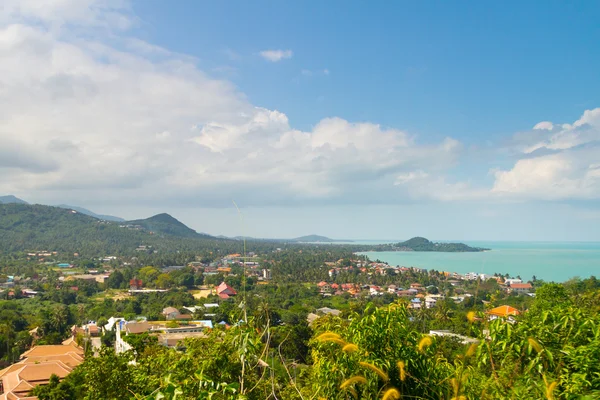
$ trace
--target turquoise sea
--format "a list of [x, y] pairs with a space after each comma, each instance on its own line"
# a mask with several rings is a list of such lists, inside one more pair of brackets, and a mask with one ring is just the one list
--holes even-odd
[[411, 252], [362, 252], [372, 260], [382, 260], [392, 265], [411, 266], [442, 271], [456, 272], [462, 274], [471, 272], [491, 274], [500, 273], [515, 276], [519, 275], [525, 280], [531, 279], [534, 274], [537, 278], [549, 281], [562, 282], [574, 277], [588, 278], [592, 275], [600, 278], [600, 242], [493, 242], [462, 241], [470, 246], [488, 248], [493, 249], [485, 252], [471, 253]]

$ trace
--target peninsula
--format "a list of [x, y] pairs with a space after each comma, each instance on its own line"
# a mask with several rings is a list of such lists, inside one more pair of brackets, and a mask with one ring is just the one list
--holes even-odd
[[414, 237], [406, 241], [397, 243], [386, 244], [374, 246], [373, 251], [407, 251], [430, 252], [481, 252], [491, 249], [476, 247], [472, 247], [462, 243], [436, 243], [422, 237]]

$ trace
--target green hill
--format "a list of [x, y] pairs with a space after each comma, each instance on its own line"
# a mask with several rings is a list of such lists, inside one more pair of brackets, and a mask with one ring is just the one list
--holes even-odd
[[15, 195], [7, 195], [5, 196], [0, 196], [0, 204], [28, 204], [27, 202], [14, 196]]
[[408, 251], [431, 252], [481, 252], [489, 249], [475, 247], [471, 247], [462, 243], [454, 243], [434, 242], [422, 237], [414, 237], [406, 241], [393, 244], [375, 246], [378, 251]]
[[121, 222], [125, 221], [125, 219], [118, 217], [110, 215], [97, 214], [89, 210], [82, 207], [66, 205], [65, 204], [61, 204], [56, 206], [57, 207], [76, 211], [83, 214], [99, 219], [109, 221]]
[[314, 234], [310, 235], [307, 235], [293, 239], [291, 240], [295, 242], [314, 243], [331, 243], [335, 242], [335, 240], [330, 238]]
[[135, 252], [136, 247], [142, 244], [151, 246], [158, 251], [167, 252], [213, 249], [217, 246], [226, 249], [230, 246], [236, 248], [240, 246], [235, 242], [199, 234], [167, 214], [161, 214], [147, 219], [122, 223], [103, 221], [75, 211], [50, 206], [18, 204], [0, 204], [0, 252], [47, 250], [66, 252], [77, 252], [88, 255], [125, 254]]
[[136, 220], [124, 222], [123, 224], [127, 226], [138, 227], [150, 232], [164, 235], [168, 235], [187, 238], [210, 238], [211, 236], [198, 233], [167, 213], [162, 213], [146, 219]]

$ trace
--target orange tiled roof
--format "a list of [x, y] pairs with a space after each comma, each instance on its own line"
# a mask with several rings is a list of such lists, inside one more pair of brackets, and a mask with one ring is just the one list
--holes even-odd
[[44, 345], [36, 346], [25, 352], [21, 356], [21, 358], [40, 356], [58, 355], [62, 354], [75, 353], [83, 356], [84, 352], [82, 348], [79, 347], [73, 342], [67, 345]]
[[73, 368], [83, 362], [83, 349], [78, 346], [73, 342], [62, 345], [46, 345], [36, 346], [21, 355], [21, 361], [6, 368], [0, 371], [0, 379], [4, 393], [0, 395], [0, 400], [11, 400], [38, 399], [34, 396], [30, 396], [31, 389], [36, 386], [42, 384], [47, 384], [52, 374], [56, 374], [60, 378], [64, 378], [71, 372]]
[[488, 314], [497, 316], [502, 317], [506, 317], [511, 316], [518, 315], [521, 313], [515, 308], [507, 305], [503, 305], [495, 308], [489, 311]]

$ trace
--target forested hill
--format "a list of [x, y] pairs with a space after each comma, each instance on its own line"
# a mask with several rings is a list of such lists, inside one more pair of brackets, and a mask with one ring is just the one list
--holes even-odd
[[27, 202], [14, 196], [15, 195], [7, 195], [3, 196], [0, 196], [0, 204], [8, 204], [12, 203], [21, 204], [28, 204]]
[[490, 249], [475, 247], [471, 247], [463, 243], [436, 243], [422, 237], [414, 237], [406, 241], [393, 244], [388, 244], [375, 246], [376, 251], [409, 251], [432, 252], [480, 252]]
[[193, 238], [211, 238], [211, 236], [198, 233], [167, 213], [162, 213], [146, 219], [129, 221], [123, 223], [124, 225], [141, 227], [145, 230], [152, 232], [180, 237]]
[[161, 214], [145, 220], [132, 221], [128, 223], [120, 223], [100, 220], [78, 212], [50, 206], [18, 204], [0, 204], [0, 252], [47, 250], [52, 251], [75, 252], [92, 255], [133, 253], [138, 246], [146, 245], [160, 251], [171, 251], [188, 250], [193, 251], [219, 248], [225, 251], [239, 247], [235, 241], [215, 238], [207, 235], [200, 235], [172, 217], [166, 214]]

